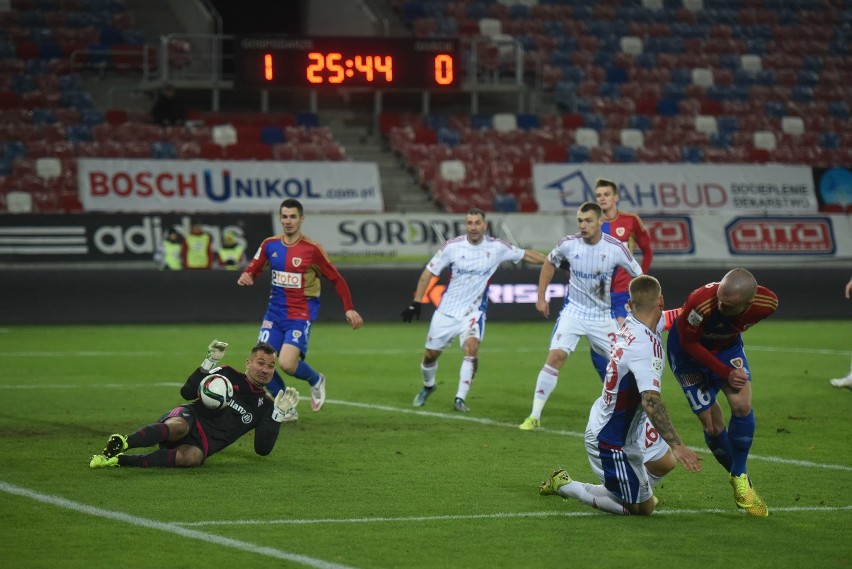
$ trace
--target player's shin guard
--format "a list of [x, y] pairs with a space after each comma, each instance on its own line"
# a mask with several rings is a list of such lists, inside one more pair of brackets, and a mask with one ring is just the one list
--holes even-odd
[[732, 449], [727, 429], [724, 429], [720, 434], [715, 437], [705, 432], [704, 434], [705, 442], [716, 460], [729, 472], [731, 472], [733, 456], [733, 449]]
[[738, 416], [732, 415], [729, 424], [729, 436], [733, 450], [733, 458], [731, 470], [731, 476], [737, 476], [746, 473], [746, 464], [752, 443], [756, 424], [753, 410], [751, 410], [747, 416]]
[[151, 453], [142, 455], [129, 455], [123, 454], [118, 456], [119, 466], [124, 466], [145, 468], [154, 467], [168, 467], [172, 468], [176, 467], [176, 461], [177, 449], [161, 449]]
[[597, 353], [593, 348], [590, 352], [591, 356], [591, 360], [593, 365], [599, 376], [602, 382], [605, 380], [606, 370], [609, 361], [607, 357]]
[[128, 448], [136, 448], [153, 446], [162, 442], [167, 441], [170, 433], [169, 428], [165, 423], [155, 423], [141, 428], [127, 437]]
[[310, 365], [303, 360], [301, 360], [293, 374], [294, 377], [307, 381], [311, 386], [315, 385], [320, 378], [320, 374], [313, 369]]

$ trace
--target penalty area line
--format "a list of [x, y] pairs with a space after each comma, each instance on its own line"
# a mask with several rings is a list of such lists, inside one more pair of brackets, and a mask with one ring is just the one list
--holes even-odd
[[[577, 512], [531, 512], [455, 515], [396, 517], [329, 518], [311, 519], [247, 520], [217, 520], [190, 522], [171, 522], [175, 525], [191, 527], [213, 526], [248, 525], [265, 525], [269, 524], [282, 525], [344, 524], [422, 522], [465, 520], [509, 519], [530, 518], [565, 517], [569, 518], [608, 515], [602, 512], [589, 510]], [[731, 513], [747, 515], [743, 512], [732, 508], [707, 508], [697, 509], [656, 510], [653, 515], [672, 516], [695, 514], [718, 514]], [[770, 512], [835, 512], [852, 511], [852, 506], [840, 506], [836, 507], [820, 506], [812, 507], [773, 507]]]
[[110, 510], [103, 509], [72, 501], [61, 497], [41, 493], [5, 482], [0, 481], [0, 491], [34, 500], [39, 502], [93, 516], [155, 530], [230, 548], [274, 558], [291, 561], [319, 569], [355, 569], [349, 566], [330, 562], [265, 546], [261, 546], [217, 535], [186, 528], [174, 523], [162, 522]]

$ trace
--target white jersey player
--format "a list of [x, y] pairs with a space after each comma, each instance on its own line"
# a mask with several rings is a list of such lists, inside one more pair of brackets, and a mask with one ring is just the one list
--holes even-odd
[[[667, 411], [660, 397], [661, 379], [665, 365], [665, 355], [661, 336], [656, 328], [662, 311], [663, 301], [659, 282], [651, 276], [639, 276], [630, 282], [630, 306], [633, 311], [625, 320], [612, 347], [602, 393], [592, 406], [586, 430], [585, 442], [591, 468], [603, 484], [595, 485], [573, 481], [564, 470], [557, 470], [540, 488], [540, 493], [573, 497], [588, 505], [616, 514], [651, 514], [655, 506], [652, 488], [659, 479], [650, 475], [646, 469], [644, 452], [646, 416], [672, 450], [674, 458], [682, 462], [687, 470], [700, 471], [700, 459], [694, 452], [683, 445], [669, 419]], [[663, 475], [674, 469], [675, 461], [669, 457]]]
[[447, 241], [429, 262], [420, 277], [412, 302], [402, 313], [403, 319], [409, 323], [415, 316], [419, 319], [422, 299], [431, 283], [447, 268], [451, 273], [450, 281], [431, 320], [421, 367], [423, 387], [414, 400], [414, 406], [423, 406], [436, 387], [435, 379], [438, 357], [457, 335], [464, 353], [464, 358], [460, 369], [458, 388], [454, 402], [454, 410], [468, 413], [466, 399], [476, 372], [478, 348], [484, 336], [488, 284], [493, 274], [504, 261], [525, 262], [541, 265], [544, 261], [544, 255], [538, 251], [521, 249], [496, 238], [486, 236], [485, 212], [474, 207], [466, 213], [466, 234]]
[[600, 206], [593, 202], [585, 202], [578, 210], [579, 234], [564, 237], [550, 253], [541, 269], [536, 307], [545, 317], [549, 316], [549, 301], [545, 295], [557, 266], [569, 264], [570, 279], [563, 307], [555, 325], [546, 362], [537, 378], [531, 415], [518, 427], [523, 430], [534, 430], [540, 427], [541, 414], [548, 398], [556, 386], [559, 370], [576, 347], [581, 337], [587, 338], [593, 350], [606, 357], [617, 330], [616, 324], [611, 315], [610, 287], [615, 269], [621, 267], [634, 277], [642, 274], [641, 267], [622, 242], [602, 232], [603, 219]]

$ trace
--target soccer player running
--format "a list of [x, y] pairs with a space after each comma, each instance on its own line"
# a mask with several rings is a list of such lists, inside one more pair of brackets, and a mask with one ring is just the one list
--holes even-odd
[[539, 429], [542, 411], [549, 397], [556, 387], [559, 371], [582, 337], [586, 337], [594, 350], [603, 355], [608, 354], [617, 329], [611, 314], [610, 288], [614, 268], [621, 267], [634, 277], [642, 274], [640, 265], [620, 241], [602, 232], [602, 211], [598, 203], [586, 202], [579, 207], [577, 215], [580, 233], [563, 237], [547, 257], [540, 272], [536, 308], [546, 319], [549, 315], [549, 304], [546, 293], [557, 267], [568, 263], [570, 276], [564, 304], [554, 328], [546, 362], [537, 377], [531, 415], [518, 426], [523, 430]]
[[[363, 326], [363, 319], [354, 308], [350, 290], [346, 281], [329, 259], [321, 245], [305, 236], [301, 230], [304, 219], [303, 205], [296, 199], [286, 199], [280, 205], [279, 214], [284, 233], [264, 240], [236, 284], [250, 287], [268, 264], [271, 272], [271, 290], [267, 310], [263, 319], [258, 339], [272, 345], [278, 352], [278, 364], [286, 374], [308, 382], [310, 389], [311, 408], [315, 412], [322, 410], [326, 397], [326, 378], [305, 361], [312, 323], [317, 318], [320, 306], [321, 275], [332, 283], [343, 304], [346, 320], [354, 330]], [[285, 387], [285, 383], [276, 370], [274, 376], [267, 388], [274, 396]]]
[[402, 313], [403, 320], [410, 323], [415, 316], [419, 321], [421, 310], [421, 300], [435, 277], [448, 267], [451, 273], [449, 284], [431, 320], [421, 366], [423, 387], [412, 402], [414, 406], [421, 407], [436, 388], [436, 375], [440, 354], [457, 335], [464, 355], [460, 369], [458, 387], [454, 401], [454, 410], [465, 413], [470, 411], [465, 401], [477, 370], [479, 346], [484, 336], [487, 305], [487, 292], [490, 279], [503, 261], [525, 262], [540, 265], [546, 260], [543, 254], [535, 250], [519, 248], [496, 238], [485, 235], [487, 228], [485, 211], [472, 207], [465, 216], [466, 234], [446, 241], [429, 262], [418, 280], [413, 300]]
[[[753, 516], [768, 516], [768, 508], [753, 488], [746, 466], [755, 430], [755, 419], [751, 401], [751, 373], [744, 349], [741, 333], [773, 314], [778, 306], [777, 295], [767, 288], [758, 285], [753, 275], [742, 267], [728, 272], [720, 282], [709, 283], [693, 291], [686, 300], [667, 341], [669, 363], [688, 400], [693, 412], [702, 424], [706, 443], [716, 459], [729, 473], [737, 506]], [[723, 392], [730, 406], [731, 416], [726, 428], [717, 398], [719, 391]]]
[[[275, 351], [271, 345], [261, 342], [254, 347], [245, 363], [245, 373], [228, 366], [218, 366], [228, 344], [215, 339], [209, 346], [208, 356], [186, 381], [180, 391], [182, 397], [193, 402], [176, 407], [159, 418], [157, 422], [143, 427], [130, 435], [112, 434], [102, 453], [93, 456], [90, 461], [90, 468], [121, 467], [193, 467], [202, 465], [207, 458], [230, 445], [250, 431], [255, 430], [254, 448], [257, 455], [266, 456], [271, 452], [277, 440], [281, 424], [287, 415], [292, 415], [299, 400], [298, 392], [291, 387], [279, 392], [274, 400], [264, 391], [275, 370]], [[233, 397], [226, 408], [217, 410], [208, 409], [198, 398], [198, 388], [204, 378], [213, 373], [227, 377], [233, 386]], [[158, 445], [160, 449], [147, 454], [126, 454], [127, 450]]]
[[[701, 471], [700, 457], [681, 442], [660, 395], [662, 373], [665, 366], [663, 344], [658, 327], [664, 304], [660, 283], [653, 277], [642, 275], [630, 281], [628, 303], [633, 313], [627, 316], [612, 348], [602, 393], [591, 408], [585, 435], [586, 448], [591, 467], [603, 484], [596, 485], [574, 481], [564, 469], [558, 469], [539, 487], [540, 494], [574, 498], [589, 506], [616, 514], [650, 515], [658, 502], [653, 495], [653, 487], [659, 479], [648, 472], [644, 463], [645, 422], [647, 418], [670, 447], [675, 457], [688, 471]], [[672, 460], [663, 476], [676, 466]]]

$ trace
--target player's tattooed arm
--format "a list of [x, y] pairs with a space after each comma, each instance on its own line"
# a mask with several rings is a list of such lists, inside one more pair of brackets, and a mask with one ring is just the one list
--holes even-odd
[[671, 446], [682, 445], [680, 438], [672, 423], [667, 410], [659, 394], [653, 391], [645, 391], [641, 393], [642, 399], [642, 404], [648, 418], [663, 439]]

